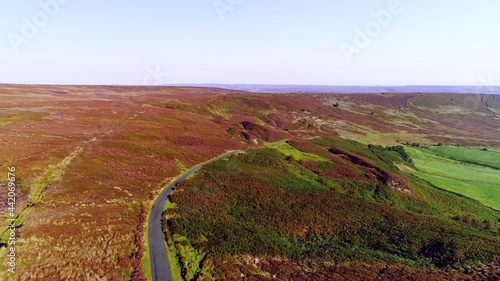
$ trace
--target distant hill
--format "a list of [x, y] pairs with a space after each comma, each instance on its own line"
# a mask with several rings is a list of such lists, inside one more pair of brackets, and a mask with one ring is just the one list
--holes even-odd
[[463, 94], [467, 93], [488, 94], [500, 94], [500, 86], [341, 86], [319, 85], [277, 85], [255, 84], [175, 84], [175, 86], [189, 86], [210, 87], [253, 92], [270, 93], [354, 93], [432, 93], [459, 93]]

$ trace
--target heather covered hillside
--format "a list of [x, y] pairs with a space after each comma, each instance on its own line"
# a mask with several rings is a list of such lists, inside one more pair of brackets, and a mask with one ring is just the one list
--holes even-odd
[[[148, 277], [146, 223], [153, 201], [166, 184], [189, 168], [230, 150], [242, 150], [247, 152], [211, 164], [181, 185], [170, 198], [176, 207], [166, 212], [170, 246], [186, 254], [189, 259], [179, 260], [179, 268], [197, 278], [202, 276], [232, 278], [237, 266], [242, 274], [266, 278], [273, 272], [286, 272], [285, 279], [311, 272], [331, 272], [331, 267], [338, 264], [340, 271], [371, 272], [370, 268], [391, 265], [390, 269], [407, 273], [440, 274], [453, 267], [481, 269], [480, 262], [490, 271], [498, 257], [498, 212], [463, 194], [431, 181], [432, 171], [426, 171], [410, 149], [444, 157], [456, 165], [468, 164], [495, 170], [499, 161], [494, 157], [457, 156], [454, 150], [444, 151], [443, 147], [456, 146], [493, 151], [500, 149], [499, 133], [500, 95], [411, 94], [399, 93], [346, 95], [310, 94], [266, 94], [207, 88], [185, 87], [43, 86], [5, 85], [0, 85], [0, 181], [7, 182], [7, 167], [16, 167], [16, 220], [18, 275], [0, 275], [1, 280], [141, 280]], [[6, 265], [8, 248], [7, 213], [1, 212], [0, 263]], [[0, 208], [7, 209], [7, 193], [1, 192]], [[493, 181], [492, 188], [498, 190], [498, 182]], [[359, 262], [359, 267], [348, 266], [352, 262]]]
[[299, 160], [274, 148], [258, 149], [207, 166], [194, 178], [184, 183], [171, 195], [169, 206], [165, 212], [167, 241], [177, 258], [175, 262], [183, 277], [188, 280], [194, 277], [221, 280], [237, 280], [242, 277], [261, 280], [328, 280], [343, 278], [350, 280], [384, 278], [399, 280], [435, 278], [461, 280], [469, 275], [465, 268], [471, 265], [488, 264], [486, 272], [473, 272], [473, 276], [479, 279], [499, 273], [498, 254], [500, 250], [498, 212], [483, 206], [479, 202], [450, 194], [397, 169], [392, 163], [407, 163], [396, 151], [379, 147], [367, 147], [358, 143], [326, 139], [315, 139], [299, 146], [296, 153], [310, 153], [316, 150], [323, 151], [318, 159]]

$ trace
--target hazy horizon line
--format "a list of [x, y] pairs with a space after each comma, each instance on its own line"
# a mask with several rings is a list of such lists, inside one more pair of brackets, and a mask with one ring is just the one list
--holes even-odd
[[500, 85], [470, 85], [462, 84], [464, 85], [442, 84], [430, 84], [386, 85], [365, 85], [343, 84], [306, 84], [266, 83], [192, 83], [171, 83], [155, 85], [133, 84], [94, 84], [50, 83], [22, 83], [0, 82], [0, 85], [5, 85], [42, 86], [110, 86], [133, 87], [161, 87], [184, 86], [196, 86], [219, 85], [238, 86], [236, 85], [245, 86], [299, 86], [322, 87], [396, 87], [474, 87], [478, 88], [485, 87], [483, 88], [492, 87], [500, 87]]

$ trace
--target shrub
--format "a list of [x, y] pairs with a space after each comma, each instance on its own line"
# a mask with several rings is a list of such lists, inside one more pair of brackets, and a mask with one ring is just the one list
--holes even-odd
[[403, 146], [391, 146], [386, 148], [388, 149], [386, 150], [393, 151], [394, 151], [398, 153], [403, 160], [408, 162], [412, 163], [413, 161], [409, 155], [406, 152]]

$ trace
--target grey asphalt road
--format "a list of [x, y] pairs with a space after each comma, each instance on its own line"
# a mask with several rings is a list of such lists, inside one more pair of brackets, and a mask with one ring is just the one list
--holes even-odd
[[162, 215], [166, 201], [175, 186], [194, 173], [200, 170], [203, 166], [218, 160], [231, 156], [231, 155], [244, 152], [245, 151], [232, 151], [221, 155], [213, 159], [191, 169], [184, 173], [173, 182], [168, 185], [161, 193], [156, 200], [153, 206], [149, 221], [149, 231], [148, 235], [150, 251], [151, 267], [153, 281], [173, 281], [170, 265], [167, 257], [167, 253], [165, 245], [165, 238], [162, 229]]

